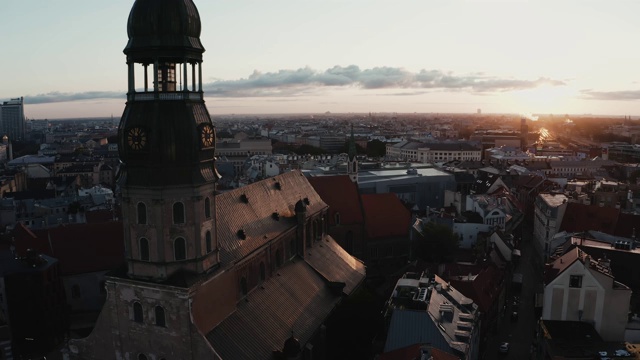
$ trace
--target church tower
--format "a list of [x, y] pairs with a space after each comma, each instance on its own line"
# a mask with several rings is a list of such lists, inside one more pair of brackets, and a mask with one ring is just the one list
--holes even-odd
[[122, 161], [119, 182], [122, 192], [122, 206], [128, 274], [132, 278], [163, 281], [179, 269], [202, 273], [219, 263], [215, 236], [214, 197], [217, 175], [214, 158], [215, 144], [215, 131], [203, 99], [202, 80], [202, 55], [205, 50], [200, 41], [201, 24], [198, 11], [191, 0], [137, 0], [133, 5], [128, 21], [127, 31], [129, 40], [124, 50], [128, 67], [128, 84], [127, 101], [118, 131], [119, 156]]
[[356, 147], [355, 139], [354, 134], [353, 125], [351, 125], [351, 134], [348, 151], [348, 156], [347, 173], [350, 178], [352, 182], [357, 183], [358, 179], [358, 167]]

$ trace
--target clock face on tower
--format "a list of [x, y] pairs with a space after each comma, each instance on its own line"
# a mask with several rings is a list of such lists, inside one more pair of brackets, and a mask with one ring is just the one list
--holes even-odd
[[134, 150], [139, 150], [143, 149], [146, 145], [147, 141], [147, 135], [143, 128], [137, 127], [133, 127], [128, 130], [127, 137], [127, 143], [130, 148]]
[[201, 143], [203, 147], [211, 147], [213, 144], [215, 140], [215, 136], [213, 127], [208, 124], [201, 127]]

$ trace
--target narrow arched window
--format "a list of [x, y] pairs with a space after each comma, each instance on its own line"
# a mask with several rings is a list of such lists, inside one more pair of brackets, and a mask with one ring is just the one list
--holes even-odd
[[207, 219], [211, 217], [211, 207], [210, 200], [207, 196], [204, 201], [204, 210], [205, 216]]
[[139, 202], [137, 205], [137, 223], [140, 224], [147, 224], [147, 215], [146, 206], [143, 202]]
[[143, 310], [142, 305], [138, 302], [134, 302], [133, 307], [134, 322], [142, 323], [143, 321]]
[[139, 360], [146, 360], [148, 359], [146, 355], [142, 354], [139, 354], [137, 358]]
[[337, 211], [334, 215], [335, 224], [338, 225], [340, 225], [340, 213], [338, 212]]
[[264, 262], [261, 262], [259, 266], [260, 276], [260, 280], [263, 281], [266, 279], [266, 271]]
[[71, 295], [73, 299], [79, 299], [81, 296], [80, 289], [79, 285], [75, 284], [71, 286]]
[[184, 238], [179, 237], [175, 239], [174, 244], [174, 250], [175, 260], [185, 260], [186, 258], [186, 243]]
[[139, 248], [140, 260], [147, 261], [151, 260], [150, 259], [149, 252], [149, 243], [147, 239], [143, 237], [144, 238], [140, 238], [139, 243]]
[[212, 243], [211, 232], [209, 231], [207, 231], [205, 236], [206, 240], [206, 252], [209, 253], [212, 251]]
[[173, 223], [176, 224], [181, 224], [185, 223], [185, 221], [184, 204], [181, 202], [177, 202], [173, 204]]
[[165, 312], [162, 306], [156, 306], [155, 309], [155, 322], [157, 326], [165, 327], [166, 325], [165, 316]]
[[247, 281], [245, 277], [242, 277], [240, 281], [240, 284], [241, 292], [243, 296], [247, 295], [248, 290], [247, 285]]

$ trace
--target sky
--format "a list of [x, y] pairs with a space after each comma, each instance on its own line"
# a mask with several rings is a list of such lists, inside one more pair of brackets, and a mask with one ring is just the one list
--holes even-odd
[[[205, 48], [203, 67], [205, 101], [211, 114], [317, 113], [326, 112], [474, 113], [479, 109], [484, 113], [640, 115], [640, 19], [640, 0], [319, 0], [194, 0], [202, 21], [201, 40]], [[0, 11], [0, 32], [2, 36], [0, 59], [0, 102], [21, 96], [25, 97], [25, 115], [30, 119], [120, 116], [125, 106], [127, 67], [123, 50], [127, 42], [126, 24], [133, 0], [88, 1], [84, 0], [22, 0], [1, 2]]]

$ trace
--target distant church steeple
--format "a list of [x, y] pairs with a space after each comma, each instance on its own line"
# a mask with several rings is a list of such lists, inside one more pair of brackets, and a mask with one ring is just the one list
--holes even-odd
[[351, 134], [349, 143], [348, 154], [347, 174], [348, 174], [352, 182], [357, 183], [358, 179], [358, 167], [356, 147], [355, 139], [354, 135], [353, 124], [351, 126]]

